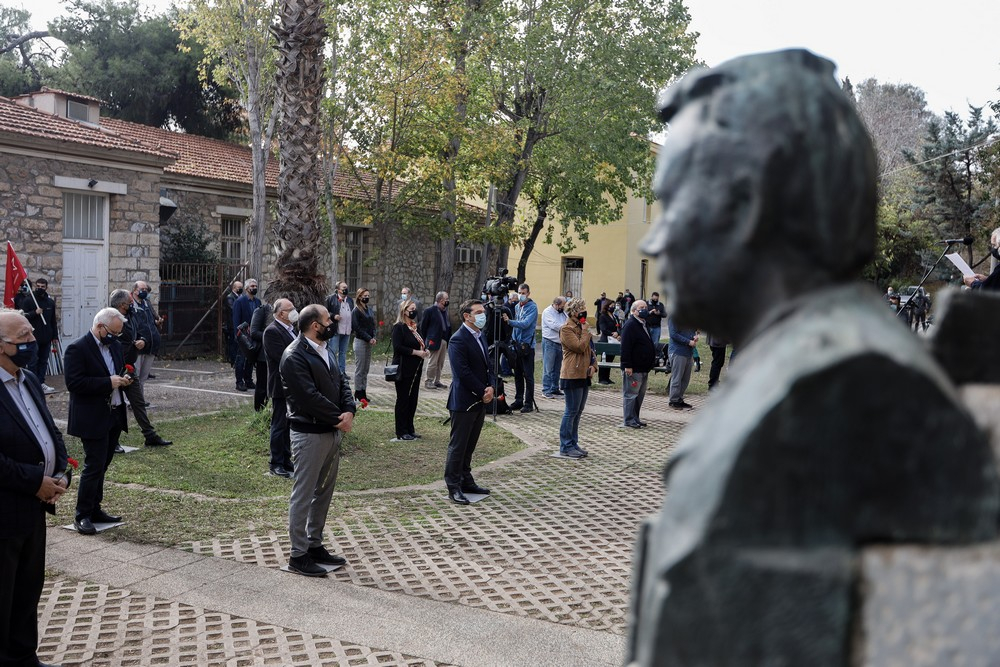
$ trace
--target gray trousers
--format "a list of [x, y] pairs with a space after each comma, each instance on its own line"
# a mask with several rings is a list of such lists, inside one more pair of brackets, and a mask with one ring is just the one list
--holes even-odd
[[639, 424], [639, 415], [646, 391], [648, 380], [648, 373], [633, 372], [631, 376], [629, 376], [623, 372], [623, 401], [624, 425], [635, 425]]
[[295, 472], [289, 507], [289, 529], [292, 557], [304, 556], [310, 547], [322, 546], [324, 530], [339, 467], [339, 449], [343, 433], [336, 430], [331, 433], [302, 433], [292, 430], [290, 434], [292, 457]]
[[693, 365], [693, 358], [673, 354], [670, 355], [671, 373], [669, 388], [669, 402], [674, 403], [678, 403], [683, 401], [684, 395], [689, 384]]
[[432, 387], [441, 381], [441, 374], [444, 366], [444, 362], [447, 357], [447, 341], [442, 341], [438, 350], [432, 351], [427, 363], [427, 371], [425, 381], [425, 386]]
[[353, 378], [353, 386], [356, 391], [366, 391], [367, 387], [367, 377], [370, 369], [371, 361], [371, 353], [372, 345], [366, 340], [361, 340], [355, 337], [353, 344], [353, 348], [355, 356], [356, 365]]

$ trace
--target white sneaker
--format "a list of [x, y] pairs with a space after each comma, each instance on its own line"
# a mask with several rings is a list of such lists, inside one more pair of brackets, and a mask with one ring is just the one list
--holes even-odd
[[57, 393], [56, 389], [48, 385], [43, 383], [41, 386], [43, 390], [44, 394], [50, 394]]

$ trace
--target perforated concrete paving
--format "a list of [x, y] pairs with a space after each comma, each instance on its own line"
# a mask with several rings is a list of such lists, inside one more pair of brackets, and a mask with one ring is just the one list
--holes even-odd
[[[498, 424], [534, 448], [477, 474], [477, 482], [494, 490], [488, 500], [465, 507], [448, 502], [441, 483], [405, 493], [375, 494], [367, 509], [329, 518], [329, 543], [350, 561], [330, 582], [513, 617], [551, 623], [618, 638], [611, 646], [619, 646], [625, 627], [633, 540], [639, 521], [658, 509], [662, 500], [661, 470], [679, 433], [695, 413], [667, 409], [665, 396], [648, 394], [642, 415], [651, 425], [641, 431], [621, 428], [621, 395], [618, 389], [592, 391], [581, 425], [581, 444], [591, 452], [583, 461], [554, 460], [563, 402], [539, 398], [540, 412], [499, 417]], [[266, 622], [250, 607], [239, 607], [231, 614], [178, 601], [170, 596], [142, 595], [123, 586], [81, 583], [55, 578], [46, 587], [41, 627], [45, 628], [43, 656], [73, 664], [353, 665], [357, 664], [414, 665], [450, 664], [434, 660], [433, 652], [408, 651], [397, 643], [368, 642], [385, 650], [343, 641], [333, 632], [312, 633]], [[271, 573], [288, 559], [287, 533], [181, 544], [191, 554], [266, 567]], [[211, 398], [224, 406], [232, 403], [228, 374], [188, 376], [184, 384], [204, 389], [197, 404], [203, 412]], [[444, 417], [447, 390], [421, 391], [419, 414]], [[393, 388], [373, 374], [368, 390], [378, 408], [392, 409]], [[699, 409], [703, 399], [688, 397]], [[175, 390], [164, 387], [164, 400]]]

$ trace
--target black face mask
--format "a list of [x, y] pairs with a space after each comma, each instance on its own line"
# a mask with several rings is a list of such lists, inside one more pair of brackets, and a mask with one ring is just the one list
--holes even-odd
[[138, 297], [140, 300], [144, 300], [148, 297], [149, 293], [147, 290], [140, 290], [138, 293]]
[[443, 307], [447, 308], [451, 302], [446, 300], [447, 301], [443, 302]]
[[325, 327], [321, 328], [317, 335], [318, 339], [321, 341], [327, 341], [334, 337], [336, 333], [336, 324], [332, 322]]
[[341, 294], [343, 295], [347, 295], [348, 293], [348, 292], [347, 288], [345, 288], [341, 290]]
[[578, 314], [578, 319], [582, 321], [584, 321], [587, 319], [588, 315], [587, 311], [583, 311]]
[[412, 311], [408, 311], [406, 314], [409, 319], [415, 319], [416, 312], [417, 311], [413, 310]]
[[101, 343], [106, 346], [110, 346], [118, 337], [121, 334], [114, 334], [107, 330], [105, 326], [105, 335], [101, 339]]
[[37, 360], [38, 346], [36, 340], [24, 343], [8, 343], [15, 346], [17, 351], [12, 355], [7, 356], [18, 368], [24, 368]]
[[360, 301], [365, 304], [369, 303], [370, 299], [369, 297], [362, 297]]
[[239, 295], [243, 293], [243, 288], [240, 288], [235, 290], [235, 293]]
[[247, 289], [247, 292], [252, 296], [257, 294], [258, 292], [258, 288], [254, 287], [252, 287]]
[[37, 300], [44, 300], [47, 296], [47, 291], [44, 289], [36, 289], [34, 293]]

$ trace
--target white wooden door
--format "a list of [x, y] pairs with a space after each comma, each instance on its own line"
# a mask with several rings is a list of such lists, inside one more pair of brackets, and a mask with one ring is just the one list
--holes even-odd
[[74, 340], [91, 328], [93, 318], [100, 309], [107, 305], [108, 285], [108, 259], [104, 242], [79, 242], [64, 240], [63, 247], [63, 272], [61, 305], [62, 321], [60, 331], [62, 339]]

